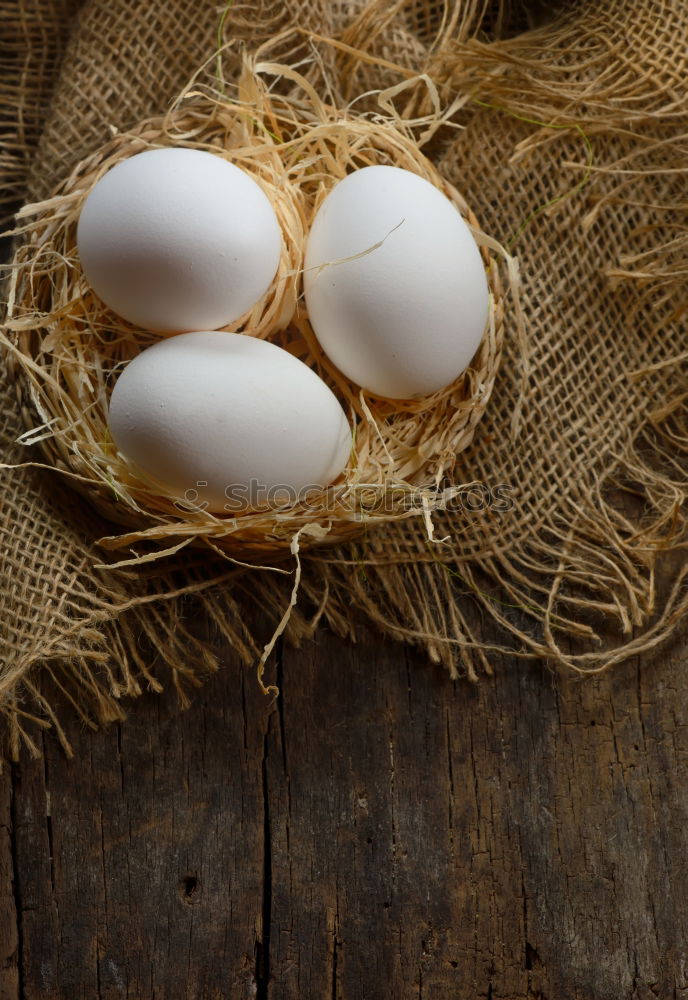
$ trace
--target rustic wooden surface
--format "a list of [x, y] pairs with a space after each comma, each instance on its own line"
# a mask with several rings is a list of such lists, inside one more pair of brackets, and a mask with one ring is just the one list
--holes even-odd
[[271, 706], [231, 655], [184, 713], [171, 692], [132, 703], [127, 723], [93, 734], [72, 724], [77, 758], [67, 761], [51, 734], [45, 737], [43, 760], [23, 760], [4, 775], [0, 803], [0, 1000], [225, 998], [357, 1000], [490, 998], [556, 1000], [651, 1000], [688, 997], [688, 690], [685, 644], [678, 643], [651, 662], [627, 664], [598, 679], [556, 679], [544, 668], [501, 660], [493, 677], [478, 684], [454, 683], [420, 656], [371, 633], [354, 648], [324, 630], [302, 650], [283, 649], [278, 668], [282, 697]]

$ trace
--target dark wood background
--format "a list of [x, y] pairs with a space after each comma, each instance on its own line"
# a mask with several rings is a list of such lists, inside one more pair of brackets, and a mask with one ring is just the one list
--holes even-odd
[[173, 692], [132, 702], [127, 722], [93, 734], [70, 722], [77, 756], [69, 761], [48, 733], [40, 760], [24, 759], [3, 775], [0, 807], [0, 1000], [135, 998], [178, 1000], [187, 998], [368, 1000], [489, 998], [555, 1000], [660, 1000], [688, 997], [688, 686], [685, 640], [643, 663], [630, 662], [597, 679], [557, 678], [544, 667], [505, 659], [495, 662], [495, 675], [475, 685], [453, 681], [420, 654], [371, 633], [354, 647], [323, 630], [301, 650], [282, 648], [276, 668], [282, 696], [273, 705], [260, 694], [254, 674], [221, 649], [222, 670], [197, 694], [191, 708], [180, 712]]

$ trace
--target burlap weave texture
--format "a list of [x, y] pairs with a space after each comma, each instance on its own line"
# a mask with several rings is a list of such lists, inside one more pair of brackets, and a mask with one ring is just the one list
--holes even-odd
[[[412, 73], [428, 72], [445, 101], [463, 93], [468, 99], [455, 117], [462, 129], [444, 133], [431, 152], [442, 173], [465, 193], [485, 228], [511, 247], [520, 262], [530, 349], [527, 369], [509, 336], [497, 392], [470, 451], [460, 457], [460, 480], [509, 485], [515, 504], [509, 513], [440, 518], [435, 533], [452, 541], [433, 547], [421, 522], [395, 524], [360, 546], [307, 556], [299, 608], [316, 608], [342, 634], [351, 634], [359, 610], [395, 636], [424, 644], [434, 658], [473, 677], [489, 664], [489, 652], [471, 626], [465, 603], [477, 604], [503, 627], [506, 647], [581, 670], [598, 669], [653, 646], [671, 634], [685, 611], [686, 389], [686, 101], [688, 13], [678, 0], [605, 0], [557, 5], [453, 3], [391, 3], [232, 5], [89, 0], [81, 9], [37, 1], [23, 4], [22, 23], [35, 26], [16, 46], [31, 47], [30, 72], [7, 102], [22, 100], [38, 123], [58, 63], [47, 118], [19, 137], [8, 161], [15, 190], [33, 145], [27, 192], [31, 200], [47, 197], [75, 163], [112, 134], [164, 109], [217, 47], [220, 18], [228, 67], [241, 45], [256, 46], [292, 24], [340, 43], [336, 48], [304, 33], [294, 57], [314, 59], [313, 72], [341, 103]], [[6, 471], [3, 498], [3, 619], [9, 627], [0, 673], [0, 688], [15, 750], [26, 727], [21, 711], [52, 715], [41, 695], [37, 666], [50, 670], [89, 719], [117, 717], [122, 696], [157, 682], [138, 650], [141, 632], [154, 638], [180, 687], [214, 664], [204, 644], [185, 632], [188, 598], [170, 596], [189, 589], [249, 662], [262, 644], [245, 629], [241, 609], [246, 577], [193, 555], [184, 564], [128, 574], [93, 569], [102, 557], [91, 541], [106, 532], [94, 514], [49, 472]], [[13, 444], [25, 428], [14, 384], [4, 385], [0, 413], [8, 463], [27, 460], [26, 448]], [[249, 590], [279, 618], [289, 599], [290, 583], [255, 574]], [[314, 622], [296, 611], [288, 628], [294, 641], [310, 633]], [[72, 19], [63, 55], [59, 37], [40, 28]]]

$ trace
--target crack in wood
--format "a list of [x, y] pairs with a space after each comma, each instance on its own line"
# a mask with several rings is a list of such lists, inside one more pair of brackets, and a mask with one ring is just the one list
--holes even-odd
[[338, 921], [336, 916], [332, 939], [332, 952], [331, 959], [332, 967], [331, 990], [331, 1000], [337, 1000], [338, 996], [338, 984], [337, 980], [338, 958], [338, 941], [337, 937], [338, 931]]
[[45, 819], [49, 856], [49, 864], [51, 888], [53, 897], [55, 897], [56, 882], [55, 879], [55, 865], [53, 835], [53, 829], [51, 811], [49, 784], [48, 762], [45, 750], [45, 735], [41, 733], [42, 737], [43, 756], [42, 756], [44, 775], [45, 797]]
[[12, 889], [16, 918], [16, 929], [17, 947], [16, 954], [17, 976], [17, 1000], [23, 1000], [25, 993], [24, 971], [23, 966], [24, 944], [24, 931], [20, 873], [18, 869], [18, 823], [16, 786], [20, 768], [20, 764], [12, 764], [9, 769], [10, 785], [9, 789], [10, 803], [10, 840], [12, 871]]
[[269, 993], [270, 971], [270, 951], [272, 904], [272, 840], [268, 767], [268, 761], [270, 726], [274, 713], [270, 713], [268, 719], [266, 731], [264, 736], [262, 766], [263, 816], [263, 834], [264, 840], [263, 863], [263, 882], [261, 916], [261, 932], [255, 948], [255, 966], [256, 1000], [267, 1000]]

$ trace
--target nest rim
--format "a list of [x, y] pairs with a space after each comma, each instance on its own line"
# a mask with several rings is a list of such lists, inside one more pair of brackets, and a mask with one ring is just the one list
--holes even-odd
[[[194, 92], [164, 115], [151, 117], [118, 135], [78, 163], [49, 200], [24, 208], [19, 217], [32, 220], [16, 231], [24, 236], [14, 253], [6, 330], [2, 332], [25, 426], [24, 443], [38, 443], [47, 465], [68, 475], [72, 484], [109, 521], [128, 530], [98, 540], [105, 549], [130, 548], [135, 542], [150, 551], [122, 562], [146, 561], [192, 543], [206, 545], [235, 562], [288, 556], [298, 538], [302, 547], [346, 542], [376, 526], [408, 516], [423, 516], [432, 535], [431, 514], [463, 485], [453, 481], [459, 454], [471, 445], [475, 430], [488, 404], [499, 368], [504, 332], [505, 295], [498, 265], [501, 247], [481, 230], [474, 212], [421, 151], [410, 128], [398, 120], [375, 121], [322, 105], [303, 114], [302, 102], [270, 94], [262, 78], [251, 68], [239, 89], [251, 98], [252, 114], [247, 114], [245, 101]], [[109, 377], [103, 362], [113, 360], [112, 349], [138, 352], [162, 336], [134, 329], [108, 310], [87, 287], [76, 256], [75, 232], [80, 206], [98, 179], [115, 163], [141, 150], [173, 145], [207, 149], [247, 169], [272, 199], [284, 235], [279, 269], [266, 295], [247, 315], [222, 329], [270, 339], [308, 363], [335, 393], [351, 420], [354, 439], [353, 454], [342, 476], [323, 492], [317, 514], [297, 503], [285, 510], [253, 510], [228, 519], [205, 511], [182, 510], [131, 471], [108, 437], [106, 397]], [[300, 300], [305, 233], [323, 197], [351, 168], [382, 162], [411, 169], [430, 181], [448, 197], [471, 228], [484, 262], [490, 295], [487, 327], [471, 365], [450, 386], [419, 400], [385, 400], [363, 392], [336, 370], [319, 346]], [[318, 175], [312, 167], [341, 149], [344, 140], [349, 162], [336, 161], [339, 174]], [[273, 131], [286, 123], [293, 129], [286, 142]], [[77, 356], [91, 359], [82, 371], [75, 363], [75, 342]], [[383, 508], [360, 500], [373, 496], [383, 501]], [[70, 311], [80, 300], [85, 309], [75, 317]], [[399, 502], [386, 505], [393, 489]], [[448, 434], [440, 425], [445, 418], [451, 422]]]

